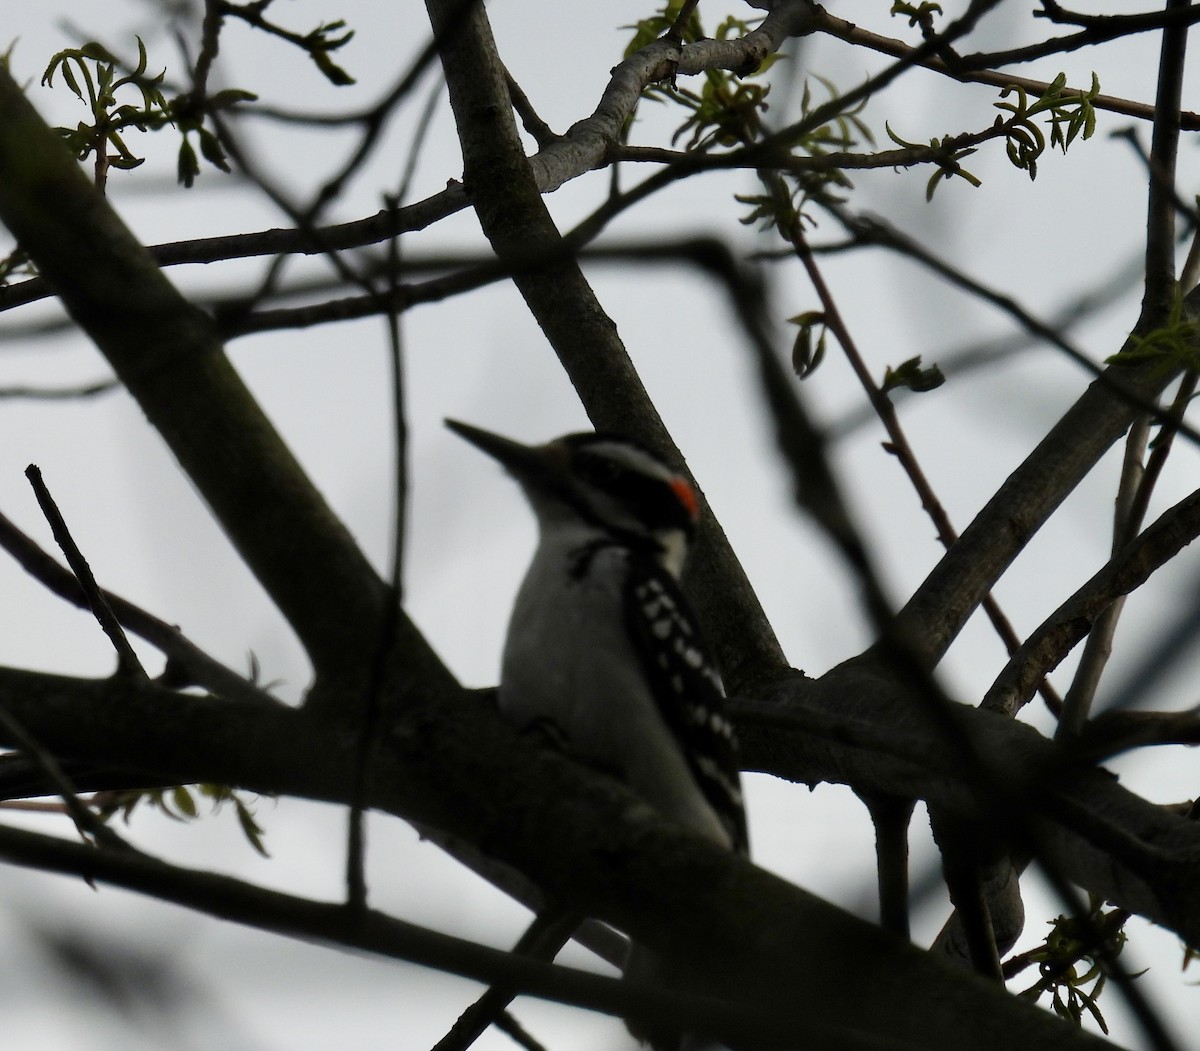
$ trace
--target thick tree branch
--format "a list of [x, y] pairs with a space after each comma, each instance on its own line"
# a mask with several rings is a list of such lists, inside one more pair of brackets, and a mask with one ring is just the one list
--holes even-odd
[[973, 821], [996, 822], [998, 805], [1007, 820], [1023, 821], [1028, 814], [1040, 849], [1063, 876], [1087, 890], [1181, 932], [1186, 927], [1200, 934], [1200, 897], [1188, 887], [1188, 879], [1200, 878], [1200, 829], [1123, 789], [1107, 771], [1092, 769], [1026, 725], [984, 710], [954, 706], [954, 715], [976, 755], [988, 757], [990, 785], [1007, 785], [1007, 801], [982, 797], [978, 778], [962, 768], [961, 756], [923, 706], [893, 687], [867, 657], [852, 659], [815, 681], [796, 677], [781, 682], [768, 700], [739, 698], [734, 703], [745, 766], [811, 785], [824, 781], [849, 784], [859, 791], [909, 795]]
[[[241, 554], [299, 636], [319, 673], [359, 675], [366, 664], [384, 599], [385, 587], [342, 525], [312, 485], [225, 357], [209, 318], [182, 298], [84, 175], [59, 137], [44, 124], [5, 69], [0, 72], [0, 217], [57, 291], [70, 313], [103, 352], [213, 510]], [[409, 629], [405, 645], [424, 673], [446, 675], [422, 638]]]
[[[567, 253], [542, 199], [513, 118], [504, 73], [483, 8], [476, 8], [460, 20], [458, 32], [448, 32], [457, 12], [448, 0], [427, 0], [434, 31], [443, 39], [442, 57], [464, 157], [464, 181], [482, 227], [502, 263], [513, 269], [513, 280], [562, 363], [595, 426], [640, 438], [682, 465], [682, 457], [663, 426], [614, 327], [575, 262]], [[752, 677], [785, 666], [781, 651], [754, 594], [714, 517], [707, 514], [688, 581], [727, 681], [734, 687]]]
[[[441, 828], [485, 847], [492, 856], [523, 871], [552, 895], [630, 931], [639, 941], [696, 962], [699, 986], [783, 1013], [798, 1035], [843, 1027], [846, 1018], [864, 1018], [863, 997], [869, 995], [871, 1010], [862, 1030], [930, 1048], [1008, 1049], [1014, 1039], [1041, 1048], [1074, 1046], [1080, 1036], [1057, 1020], [662, 820], [623, 788], [518, 735], [486, 707], [460, 695], [407, 706], [372, 755], [368, 799], [372, 806]], [[12, 671], [0, 672], [0, 702], [56, 755], [105, 761], [189, 780], [211, 780], [345, 803], [353, 789], [355, 735], [301, 711], [240, 705], [112, 680], [97, 683]], [[1043, 745], [1047, 742], [1017, 723], [967, 709], [971, 725], [1001, 726], [1000, 735], [1021, 734], [1020, 749], [992, 754], [1037, 759], [1024, 732]], [[1065, 776], [1053, 791], [1063, 810], [1087, 801], [1100, 774]], [[1195, 923], [1195, 884], [1181, 895], [1173, 919]], [[1173, 815], [1171, 820], [1200, 840], [1200, 828]]]

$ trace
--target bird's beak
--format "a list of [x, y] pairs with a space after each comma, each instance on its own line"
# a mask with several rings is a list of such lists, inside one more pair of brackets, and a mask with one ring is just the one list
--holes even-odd
[[546, 446], [528, 446], [485, 430], [451, 419], [445, 419], [446, 426], [461, 437], [500, 463], [520, 481], [530, 480], [553, 472], [553, 460]]

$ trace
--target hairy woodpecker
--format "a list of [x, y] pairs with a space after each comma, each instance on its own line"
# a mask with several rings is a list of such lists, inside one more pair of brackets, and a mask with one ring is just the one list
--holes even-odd
[[[698, 500], [688, 481], [635, 441], [607, 433], [575, 433], [532, 447], [456, 421], [446, 421], [453, 431], [501, 463], [521, 485], [539, 521], [539, 543], [515, 602], [504, 647], [499, 695], [500, 710], [518, 726], [543, 726], [575, 758], [618, 777], [665, 816], [730, 849], [746, 853], [748, 845], [733, 727], [726, 713], [724, 690], [678, 582], [698, 513]], [[650, 954], [636, 948], [625, 971], [643, 981], [661, 977]], [[655, 1034], [655, 1046], [669, 1046]]]

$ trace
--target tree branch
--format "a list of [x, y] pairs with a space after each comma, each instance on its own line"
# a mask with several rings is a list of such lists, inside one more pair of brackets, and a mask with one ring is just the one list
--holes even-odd
[[[1048, 54], [1064, 52], [1096, 42], [1095, 35], [1078, 34], [1042, 45], [1013, 52], [962, 56], [953, 68], [940, 58], [932, 55], [919, 59], [916, 64], [960, 82], [979, 83], [1001, 88], [1016, 86], [1035, 96], [1044, 95], [1049, 87], [1048, 83], [986, 68], [1018, 61], [1031, 60]], [[818, 30], [851, 44], [861, 45], [896, 58], [909, 57], [915, 49], [902, 41], [863, 30], [852, 22], [824, 13]], [[1144, 120], [1151, 120], [1154, 116], [1154, 106], [1108, 95], [1097, 95], [1091, 100], [1095, 108]], [[1200, 114], [1189, 112], [1182, 115], [1182, 127], [1187, 130], [1200, 130]], [[1156, 13], [1152, 17], [1162, 23], [1162, 16]], [[1156, 28], [1146, 24], [1143, 29]]]
[[[385, 587], [342, 525], [317, 492], [225, 357], [209, 318], [182, 298], [83, 174], [60, 138], [45, 125], [5, 70], [0, 70], [0, 173], [0, 216], [51, 284], [57, 288], [69, 312], [96, 343], [210, 505], [236, 547], [298, 635], [319, 674], [361, 675], [383, 607]], [[405, 644], [426, 675], [445, 677], [446, 671], [409, 624]]]
[[[368, 804], [485, 844], [493, 857], [518, 868], [558, 899], [630, 931], [640, 942], [694, 964], [701, 987], [761, 1008], [769, 1018], [786, 1020], [795, 1042], [821, 1044], [852, 1017], [863, 1018], [863, 989], [870, 990], [871, 1018], [859, 1030], [932, 1049], [962, 1047], [1007, 1051], [1015, 1039], [1040, 1048], [1077, 1047], [1078, 1031], [657, 817], [628, 790], [515, 733], [494, 711], [460, 697], [407, 706], [371, 756]], [[109, 761], [190, 780], [209, 780], [344, 802], [352, 791], [355, 737], [301, 711], [235, 705], [112, 680], [94, 683], [14, 671], [1, 671], [0, 703], [57, 755]], [[1074, 774], [1055, 787], [1063, 808], [1089, 798], [1099, 774]], [[970, 710], [972, 725], [1001, 724], [1004, 736], [1026, 731], [1043, 747], [1048, 743], [1023, 726]], [[1197, 920], [1195, 881], [1174, 905], [1176, 922]], [[257, 901], [222, 914], [251, 923]], [[1200, 841], [1200, 827], [1174, 816], [1170, 818]], [[1160, 837], [1156, 850], [1168, 849], [1169, 837]], [[868, 1046], [849, 1038], [843, 1046]], [[1109, 877], [1123, 869], [1107, 864]], [[796, 987], [811, 994], [797, 1000]]]
[[921, 640], [927, 661], [937, 663], [979, 603], [1044, 522], [1121, 435], [1138, 412], [1138, 403], [1154, 400], [1177, 373], [1157, 361], [1138, 366], [1114, 363], [1092, 384], [996, 492], [901, 610], [899, 617], [908, 635]]
[[[427, 0], [434, 31], [445, 40], [442, 57], [464, 156], [464, 181], [483, 230], [549, 340], [595, 426], [642, 439], [681, 467], [684, 460], [663, 426], [613, 326], [563, 242], [548, 213], [520, 141], [507, 94], [504, 73], [483, 8], [472, 9], [452, 35], [447, 31], [455, 14], [448, 0]], [[779, 645], [743, 572], [713, 516], [706, 513], [689, 575], [690, 590], [727, 681], [734, 688], [753, 676], [786, 666]]]
[[91, 611], [116, 651], [118, 674], [145, 679], [147, 675], [123, 630], [97, 583], [88, 563], [72, 537], [63, 517], [42, 477], [40, 469], [31, 463], [25, 472], [44, 515], [58, 544], [64, 555]]
[[[1145, 291], [1140, 321], [1152, 327], [1162, 323], [1168, 315], [1177, 292], [1175, 277], [1175, 177], [1181, 119], [1180, 109], [1188, 29], [1187, 25], [1169, 24], [1163, 31], [1159, 68], [1149, 172]], [[1188, 7], [1187, 0], [1166, 0], [1167, 12], [1178, 12]]]
[[1191, 494], [1165, 512], [1133, 541], [1119, 550], [1110, 561], [1069, 598], [1031, 634], [1002, 670], [982, 702], [984, 707], [1012, 715], [1027, 702], [1038, 679], [1053, 669], [1090, 630], [1095, 621], [1116, 599], [1133, 591], [1200, 534], [1200, 495], [1200, 491]]
[[[119, 596], [102, 589], [101, 594], [122, 626], [145, 640], [162, 652], [168, 660], [167, 685], [200, 685], [220, 695], [257, 704], [279, 703], [249, 680], [221, 664], [187, 639], [179, 629]], [[79, 608], [87, 608], [87, 598], [72, 572], [57, 562], [0, 513], [0, 545], [36, 580], [54, 594]]]

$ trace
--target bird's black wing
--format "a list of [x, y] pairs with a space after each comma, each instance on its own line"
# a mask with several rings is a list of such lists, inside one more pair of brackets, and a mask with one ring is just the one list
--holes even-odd
[[729, 833], [736, 851], [748, 852], [748, 838], [741, 789], [735, 730], [728, 715], [723, 685], [687, 602], [673, 577], [651, 557], [634, 554], [626, 597], [626, 616], [630, 633], [642, 658], [663, 718], [680, 743], [697, 784]]

